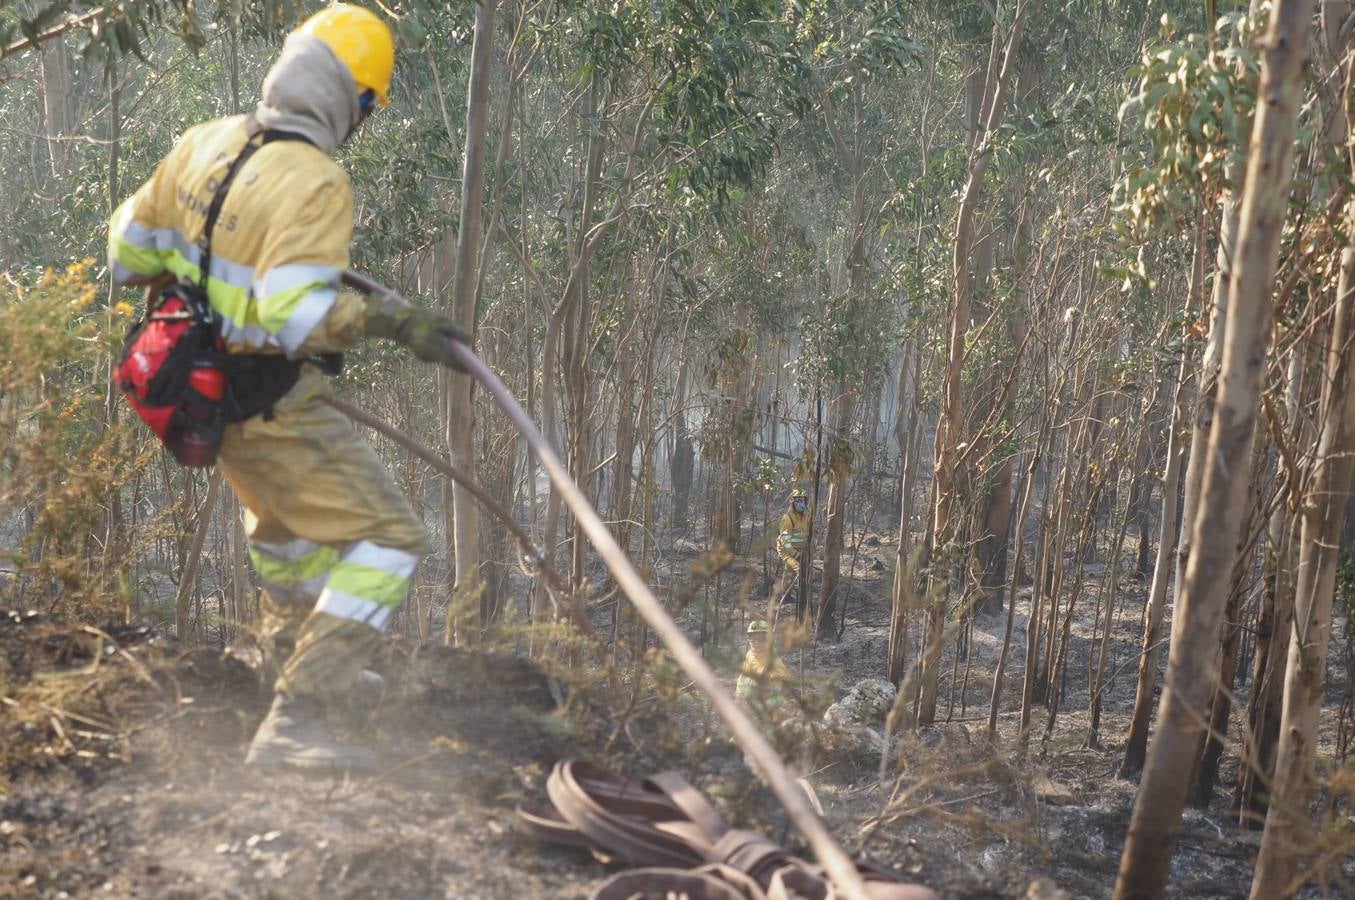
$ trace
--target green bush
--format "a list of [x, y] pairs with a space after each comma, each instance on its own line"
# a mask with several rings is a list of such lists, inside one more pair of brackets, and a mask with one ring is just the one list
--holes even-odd
[[0, 563], [7, 575], [0, 583], [0, 599], [8, 606], [72, 612], [85, 619], [106, 619], [125, 590], [121, 589], [152, 528], [134, 534], [121, 516], [121, 492], [154, 456], [144, 437], [118, 406], [109, 404], [109, 370], [133, 307], [123, 302], [109, 309], [98, 303], [103, 289], [91, 279], [89, 260], [60, 271], [49, 270], [25, 282], [11, 275], [0, 275], [0, 357], [7, 361], [0, 369]]

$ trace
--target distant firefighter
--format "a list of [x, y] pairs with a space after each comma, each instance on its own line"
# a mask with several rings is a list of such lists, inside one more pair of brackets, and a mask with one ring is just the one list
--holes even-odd
[[785, 567], [777, 587], [777, 598], [782, 599], [801, 571], [802, 557], [808, 542], [809, 515], [807, 494], [801, 489], [797, 489], [792, 492], [787, 510], [780, 520], [777, 541], [777, 551]]
[[736, 684], [735, 699], [744, 699], [760, 685], [775, 688], [790, 681], [791, 675], [778, 653], [775, 643], [775, 637], [767, 621], [758, 618], [747, 625], [748, 647]]

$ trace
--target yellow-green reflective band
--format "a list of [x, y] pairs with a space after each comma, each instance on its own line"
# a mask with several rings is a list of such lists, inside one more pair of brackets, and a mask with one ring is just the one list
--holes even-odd
[[[249, 325], [250, 307], [248, 289], [211, 277], [208, 283], [208, 293], [210, 302], [222, 315], [241, 327]], [[176, 277], [196, 283], [200, 281], [201, 275], [200, 267], [186, 257], [177, 247], [167, 252], [165, 262], [166, 266]]]
[[397, 607], [404, 601], [409, 585], [409, 578], [348, 561], [340, 561], [333, 570], [328, 583], [329, 588], [348, 595], [366, 599], [386, 607]]
[[312, 292], [327, 287], [326, 281], [316, 281], [256, 299], [259, 322], [270, 334], [276, 334], [284, 328], [304, 299]]
[[338, 286], [340, 279], [340, 272], [331, 266], [307, 263], [292, 263], [273, 267], [252, 283], [254, 294], [259, 297], [267, 297], [300, 288], [321, 285]]
[[282, 586], [291, 586], [323, 575], [335, 567], [339, 559], [338, 551], [330, 547], [320, 547], [293, 560], [279, 560], [251, 546], [250, 557], [256, 571], [263, 581]]
[[362, 598], [351, 596], [327, 587], [321, 594], [315, 606], [315, 612], [365, 624], [379, 631], [383, 630], [392, 613], [391, 609]]
[[287, 322], [275, 335], [286, 353], [294, 353], [329, 313], [337, 300], [337, 292], [330, 288], [316, 289], [303, 297]]
[[251, 310], [247, 290], [213, 279], [209, 279], [208, 292], [211, 304], [224, 316], [239, 325], [248, 325]]
[[[291, 315], [315, 289], [324, 287], [323, 281], [304, 286], [251, 302], [249, 288], [213, 277], [208, 280], [208, 294], [212, 306], [241, 333], [245, 343], [262, 347], [286, 326]], [[179, 248], [168, 250], [166, 264], [168, 269], [181, 279], [198, 282], [201, 276], [200, 266], [184, 255]], [[327, 304], [320, 317], [329, 310]]]
[[112, 261], [139, 275], [148, 276], [158, 275], [165, 271], [166, 266], [159, 251], [134, 244], [119, 235], [114, 235], [110, 242], [109, 255]]

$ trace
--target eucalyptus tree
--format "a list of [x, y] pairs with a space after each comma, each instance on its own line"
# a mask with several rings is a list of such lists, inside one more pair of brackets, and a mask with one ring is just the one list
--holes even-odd
[[[704, 11], [682, 3], [618, 7], [605, 4], [530, 4], [520, 9], [532, 50], [522, 74], [518, 116], [523, 124], [516, 157], [504, 160], [514, 170], [504, 183], [512, 216], [496, 225], [495, 242], [516, 258], [546, 325], [540, 373], [540, 407], [546, 431], [566, 452], [579, 483], [590, 484], [600, 421], [591, 415], [599, 382], [598, 331], [607, 302], [590, 290], [593, 281], [631, 270], [632, 224], [640, 211], [677, 215], [683, 207], [707, 208], [727, 202], [730, 191], [753, 182], [772, 155], [775, 117], [747, 101], [761, 67], [779, 71], [787, 65], [785, 25], [773, 4], [748, 2]], [[545, 509], [544, 533], [547, 556], [554, 555], [560, 518], [558, 497], [553, 491]], [[585, 562], [582, 541], [573, 542], [574, 585], [582, 584]], [[659, 267], [653, 277], [668, 277]]]
[[[955, 227], [953, 266], [953, 292], [948, 357], [945, 373], [942, 411], [937, 430], [933, 495], [936, 500], [931, 541], [944, 560], [951, 553], [950, 544], [958, 538], [959, 499], [956, 495], [956, 473], [962, 441], [960, 430], [963, 402], [961, 381], [970, 316], [972, 284], [971, 254], [975, 240], [974, 221], [979, 195], [993, 155], [993, 141], [1007, 111], [1008, 92], [1015, 77], [1016, 61], [1031, 0], [1018, 0], [1008, 23], [994, 22], [992, 59], [1001, 63], [990, 66], [981, 109], [988, 112], [980, 117], [984, 125], [974, 134], [965, 185], [960, 198]], [[929, 609], [918, 718], [919, 723], [931, 723], [935, 717], [937, 673], [941, 643], [940, 634], [946, 623], [946, 597], [949, 592], [948, 564], [941, 562]]]
[[[1230, 16], [1211, 26], [1209, 35], [1166, 33], [1167, 39], [1146, 46], [1135, 92], [1120, 110], [1127, 123], [1138, 125], [1123, 179], [1116, 189], [1121, 237], [1133, 247], [1158, 235], [1190, 234], [1192, 221], [1222, 214], [1224, 239], [1231, 233], [1229, 218], [1236, 173], [1245, 162], [1247, 131], [1255, 98], [1257, 67], [1251, 48], [1252, 26], [1246, 17]], [[1140, 771], [1145, 756], [1161, 642], [1160, 633], [1171, 571], [1176, 568], [1178, 590], [1183, 569], [1174, 558], [1178, 535], [1188, 545], [1187, 531], [1195, 504], [1189, 502], [1178, 526], [1177, 509], [1181, 490], [1192, 478], [1181, 470], [1191, 459], [1197, 472], [1202, 464], [1193, 441], [1189, 452], [1179, 433], [1196, 379], [1193, 357], [1203, 331], [1192, 324], [1207, 312], [1193, 307], [1202, 286], [1206, 235], [1196, 226], [1193, 273], [1182, 315], [1190, 326], [1177, 345], [1184, 353], [1179, 369], [1170, 444], [1161, 503], [1162, 531], [1147, 612], [1134, 710], [1121, 771], [1127, 777]], [[1204, 428], [1212, 415], [1210, 359], [1216, 359], [1220, 337], [1211, 339], [1196, 420]], [[1139, 266], [1137, 253], [1130, 251], [1124, 274], [1146, 278], [1147, 272], [1131, 272]], [[1215, 279], [1215, 297], [1221, 298], [1220, 281]], [[1215, 323], [1214, 334], [1222, 335], [1221, 324]], [[1232, 260], [1222, 250], [1219, 259]]]
[[829, 413], [829, 458], [822, 461], [829, 472], [822, 579], [814, 616], [820, 635], [831, 633], [839, 592], [845, 503], [854, 456], [848, 436], [866, 385], [881, 382], [884, 367], [881, 341], [896, 313], [881, 295], [888, 286], [878, 236], [878, 214], [897, 159], [915, 149], [898, 139], [896, 102], [904, 78], [910, 78], [921, 48], [911, 37], [909, 20], [896, 5], [876, 1], [791, 6], [794, 47], [805, 65], [792, 82], [802, 102], [813, 110], [787, 138], [787, 153], [802, 160], [822, 186], [824, 211], [833, 218], [806, 225], [817, 244], [822, 267], [815, 310], [804, 320], [805, 350], [798, 356], [801, 389], [824, 399]]
[[1246, 470], [1269, 339], [1272, 308], [1269, 298], [1286, 208], [1311, 6], [1306, 0], [1280, 0], [1273, 7], [1262, 66], [1258, 106], [1239, 221], [1237, 259], [1239, 275], [1230, 288], [1231, 315], [1221, 367], [1220, 393], [1205, 461], [1200, 512], [1192, 524], [1196, 544], [1187, 565], [1158, 726], [1135, 807], [1116, 885], [1116, 898], [1160, 896], [1166, 884], [1173, 840], [1202, 725], [1214, 684], [1214, 652], [1239, 531], [1247, 485], [1237, 472]]

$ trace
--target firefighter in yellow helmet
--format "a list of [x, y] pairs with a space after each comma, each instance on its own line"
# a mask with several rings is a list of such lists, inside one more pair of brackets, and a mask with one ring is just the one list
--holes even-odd
[[748, 646], [735, 687], [735, 699], [745, 699], [761, 685], [770, 688], [778, 688], [791, 680], [791, 674], [778, 654], [773, 633], [766, 620], [758, 619], [749, 623], [747, 627]]
[[[261, 601], [264, 638], [278, 673], [275, 701], [248, 750], [247, 765], [371, 769], [378, 763], [372, 750], [338, 741], [325, 713], [371, 688], [376, 676], [363, 670], [392, 614], [405, 598], [426, 538], [422, 524], [375, 454], [343, 415], [326, 403], [334, 355], [365, 337], [386, 337], [404, 343], [422, 360], [453, 366], [449, 338], [468, 339], [451, 320], [422, 309], [340, 290], [340, 275], [348, 266], [355, 200], [348, 176], [330, 157], [376, 107], [387, 105], [395, 57], [393, 36], [385, 23], [368, 9], [339, 4], [317, 13], [293, 32], [263, 83], [262, 100], [252, 113], [203, 123], [187, 130], [146, 183], [115, 211], [110, 228], [110, 262], [117, 281], [155, 286], [173, 278], [200, 283], [205, 246], [208, 301], [216, 314], [228, 357], [235, 413], [222, 442], [217, 463], [246, 506], [251, 561], [265, 589]], [[219, 204], [208, 244], [203, 241], [212, 201]]]
[[780, 520], [778, 528], [777, 551], [785, 567], [777, 587], [777, 598], [782, 600], [801, 570], [803, 555], [808, 542], [809, 516], [807, 495], [804, 490], [797, 488], [792, 492], [787, 510]]

